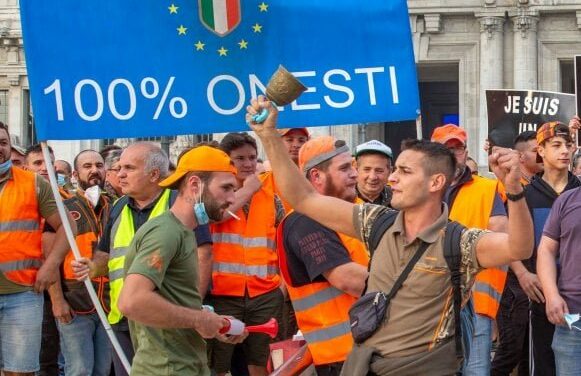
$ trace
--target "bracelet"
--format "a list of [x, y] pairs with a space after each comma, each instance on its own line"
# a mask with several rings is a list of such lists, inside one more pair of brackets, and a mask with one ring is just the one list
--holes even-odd
[[516, 194], [512, 194], [507, 192], [505, 193], [508, 200], [513, 201], [513, 202], [518, 201], [523, 198], [525, 197], [525, 193], [523, 189], [520, 193]]

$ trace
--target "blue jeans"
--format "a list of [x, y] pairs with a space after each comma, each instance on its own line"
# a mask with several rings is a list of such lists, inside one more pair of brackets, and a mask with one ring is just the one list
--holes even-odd
[[86, 315], [75, 315], [71, 323], [65, 324], [57, 321], [60, 337], [61, 351], [64, 357], [65, 363], [65, 375], [86, 376], [109, 376], [112, 361], [111, 352], [111, 346], [107, 334], [96, 313]]
[[555, 356], [556, 370], [558, 376], [580, 375], [581, 370], [581, 331], [575, 329], [569, 330], [569, 328], [564, 326], [556, 326], [554, 336], [553, 335], [552, 348]]
[[26, 373], [35, 372], [40, 369], [39, 359], [41, 344], [41, 338], [43, 314], [43, 294], [38, 294], [31, 291], [26, 292], [0, 295], [0, 368], [5, 371], [20, 373]]
[[474, 320], [475, 328], [470, 350], [470, 355], [467, 364], [464, 369], [464, 374], [472, 376], [489, 376], [491, 368], [491, 360], [490, 356], [491, 352], [492, 320], [485, 316], [478, 314], [474, 314]]

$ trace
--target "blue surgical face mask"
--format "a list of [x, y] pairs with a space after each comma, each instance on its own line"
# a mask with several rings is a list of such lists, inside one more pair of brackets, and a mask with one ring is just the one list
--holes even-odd
[[573, 329], [581, 331], [581, 323], [576, 325], [574, 324], [579, 322], [580, 321], [580, 317], [581, 315], [577, 313], [578, 314], [565, 314], [564, 317], [567, 324], [570, 330], [574, 330]]
[[[204, 203], [202, 201], [202, 193], [200, 193], [200, 195], [197, 200], [197, 201], [194, 206], [194, 212], [198, 225], [205, 225], [209, 223], [210, 219], [206, 211]], [[204, 186], [205, 185], [201, 184], [201, 192], [203, 192]]]
[[3, 175], [9, 171], [12, 166], [12, 162], [9, 158], [8, 160], [1, 164], [0, 165], [0, 175]]
[[199, 202], [194, 205], [194, 211], [198, 225], [204, 225], [208, 224], [210, 220], [205, 209], [205, 206], [203, 202]]
[[66, 178], [66, 176], [62, 174], [57, 174], [57, 185], [61, 187], [62, 187], [67, 183]]

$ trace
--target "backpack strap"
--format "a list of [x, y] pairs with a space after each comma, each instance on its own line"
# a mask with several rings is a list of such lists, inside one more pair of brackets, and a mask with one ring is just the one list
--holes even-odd
[[462, 332], [460, 312], [462, 303], [461, 284], [461, 275], [460, 268], [462, 256], [460, 244], [463, 231], [467, 228], [455, 221], [450, 221], [447, 225], [445, 233], [444, 244], [444, 256], [449, 269], [451, 273], [451, 280], [453, 288], [454, 319], [455, 321], [455, 333], [456, 355], [459, 358], [463, 357]]
[[399, 212], [395, 210], [389, 210], [379, 215], [372, 227], [368, 242], [370, 255], [370, 258], [372, 258], [375, 251], [379, 244], [381, 239], [386, 231], [392, 226]]
[[[369, 248], [370, 258], [368, 265], [368, 275], [370, 272], [371, 264], [373, 255], [375, 251], [378, 246], [381, 239], [385, 233], [394, 223], [399, 211], [394, 210], [390, 210], [381, 214], [376, 219], [371, 230], [368, 243]], [[362, 294], [363, 295], [366, 293], [368, 285], [368, 277], [365, 281], [365, 285]]]

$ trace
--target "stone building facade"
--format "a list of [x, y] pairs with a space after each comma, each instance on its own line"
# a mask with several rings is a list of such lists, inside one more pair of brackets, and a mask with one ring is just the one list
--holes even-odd
[[[487, 134], [486, 108], [484, 90], [501, 88], [530, 89], [569, 92], [574, 91], [573, 55], [581, 55], [581, 0], [408, 0], [409, 13], [417, 67], [422, 110], [421, 127], [414, 122], [388, 123], [312, 128], [313, 134], [330, 134], [346, 140], [352, 146], [373, 138], [384, 141], [398, 151], [400, 141], [404, 138], [417, 136], [417, 128], [426, 139], [435, 126], [447, 122], [455, 122], [467, 129], [470, 154], [482, 165], [486, 164], [482, 146]], [[25, 147], [34, 142], [33, 129], [34, 122], [30, 102], [17, 0], [0, 0], [0, 120], [9, 124], [11, 131]], [[50, 143], [55, 147], [58, 158], [71, 160], [78, 151], [88, 148], [99, 148], [104, 144], [101, 140]], [[170, 151], [174, 158], [182, 148], [194, 141], [194, 137], [179, 137], [171, 142]], [[127, 144], [129, 140], [117, 140], [121, 144]]]

